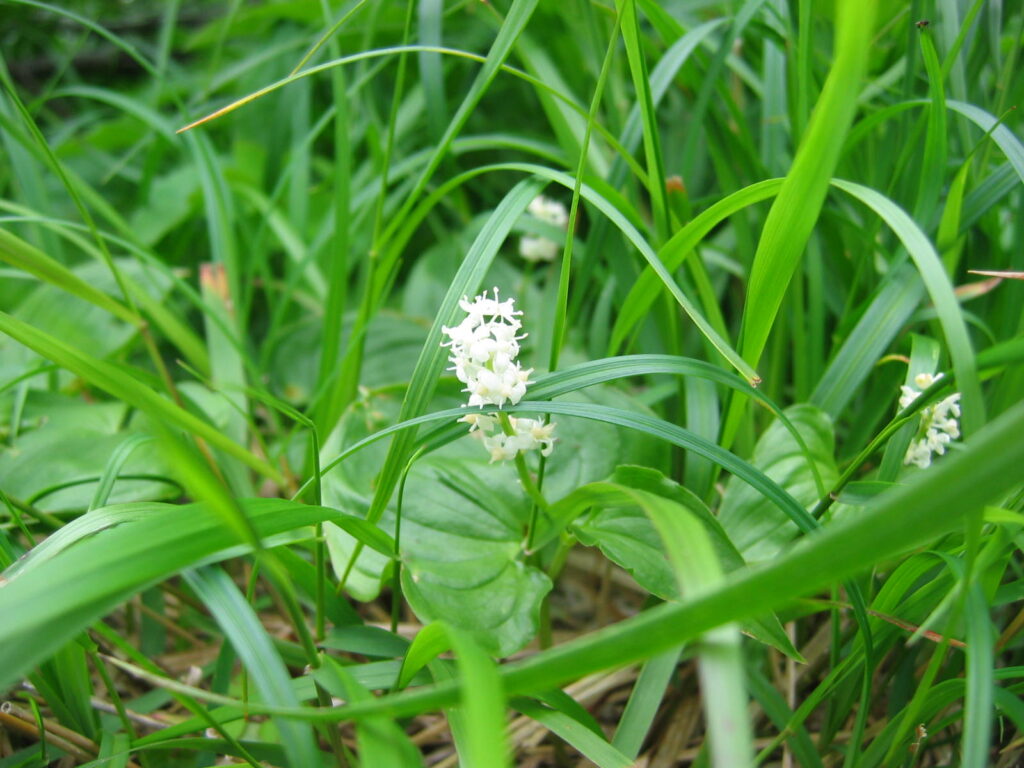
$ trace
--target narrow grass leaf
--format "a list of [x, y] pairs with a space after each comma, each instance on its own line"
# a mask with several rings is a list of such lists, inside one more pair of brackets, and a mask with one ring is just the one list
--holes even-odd
[[835, 186], [851, 194], [873, 210], [892, 228], [912, 258], [937, 312], [939, 321], [943, 329], [957, 379], [957, 384], [963, 395], [963, 419], [964, 433], [969, 434], [979, 428], [985, 421], [984, 403], [976, 368], [974, 354], [961, 309], [941, 260], [932, 245], [907, 213], [886, 197], [871, 189], [851, 182], [834, 180]]
[[5, 313], [0, 313], [0, 331], [101, 389], [158, 420], [172, 424], [204, 440], [274, 481], [283, 483], [283, 477], [278, 470], [227, 437], [217, 429], [159, 395], [110, 363], [94, 358], [27, 324]]
[[967, 637], [966, 670], [966, 689], [964, 703], [964, 733], [961, 747], [962, 765], [966, 768], [983, 768], [990, 765], [992, 734], [993, 669], [994, 663], [993, 638], [988, 604], [981, 583], [974, 583], [967, 589], [965, 622]]
[[[184, 572], [184, 579], [207, 607], [244, 664], [251, 679], [264, 700], [291, 707], [299, 707], [299, 702], [294, 693], [288, 671], [258, 618], [236, 586], [221, 568], [214, 566]], [[292, 719], [276, 718], [275, 724], [280, 734], [289, 763], [294, 768], [314, 768], [323, 764], [308, 725]]]
[[80, 278], [71, 271], [33, 246], [4, 229], [0, 229], [0, 259], [15, 267], [31, 274], [44, 281], [83, 299], [136, 327], [141, 324], [141, 319], [130, 309], [118, 301]]
[[[768, 214], [752, 265], [743, 320], [743, 338], [741, 350], [746, 361], [752, 365], [757, 364], [785, 292], [818, 216], [856, 107], [856, 98], [866, 67], [877, 1], [838, 0], [836, 10], [836, 41], [832, 67], [810, 120], [807, 131], [775, 201]], [[732, 434], [727, 422], [726, 435]]]
[[523, 698], [516, 698], [511, 703], [513, 708], [541, 724], [583, 755], [587, 759], [600, 768], [629, 768], [634, 765], [633, 759], [581, 724], [570, 716], [535, 701]]
[[[65, 538], [62, 551], [54, 553], [36, 567], [22, 566], [0, 590], [0, 610], [6, 615], [19, 615], [19, 622], [0, 624], [0, 645], [5, 651], [5, 664], [0, 671], [0, 688], [6, 688], [70, 638], [133, 594], [201, 560], [223, 552], [225, 557], [237, 554], [227, 551], [239, 543], [236, 535], [205, 505], [171, 505], [152, 502], [132, 506], [123, 518], [118, 507], [110, 511], [118, 516], [113, 521], [108, 516], [102, 526], [111, 528], [91, 537], [89, 527], [77, 529], [73, 547]], [[259, 499], [240, 502], [255, 530], [263, 538], [345, 516], [339, 511], [280, 500]]]

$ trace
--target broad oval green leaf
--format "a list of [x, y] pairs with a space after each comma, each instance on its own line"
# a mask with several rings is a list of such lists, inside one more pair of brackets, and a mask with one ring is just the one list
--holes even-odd
[[[799, 534], [799, 528], [774, 505], [749, 485], [730, 477], [719, 513], [719, 520], [733, 542], [746, 559], [755, 560], [771, 559], [785, 544]], [[822, 494], [804, 452], [780, 422], [776, 421], [760, 436], [750, 462], [805, 507], [812, 507]], [[831, 488], [838, 478], [834, 455], [834, 438], [831, 420], [821, 411], [808, 403], [789, 407], [785, 412], [802, 436], [810, 451], [825, 488]]]

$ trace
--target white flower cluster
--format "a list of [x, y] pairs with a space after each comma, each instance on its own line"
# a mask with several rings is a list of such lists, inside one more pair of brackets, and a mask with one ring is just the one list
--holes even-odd
[[[910, 445], [904, 458], [904, 464], [914, 464], [922, 469], [930, 466], [933, 452], [943, 456], [949, 443], [960, 436], [958, 420], [960, 413], [960, 393], [956, 393], [936, 403], [922, 409], [920, 426], [917, 435]], [[942, 378], [942, 374], [935, 375], [922, 373], [914, 377], [914, 387], [902, 385], [899, 402], [900, 408], [905, 409], [917, 399], [923, 391]]]
[[490, 455], [492, 462], [514, 459], [518, 453], [539, 448], [543, 456], [549, 456], [554, 446], [554, 423], [546, 424], [539, 420], [524, 418], [508, 417], [513, 434], [507, 434], [502, 430], [498, 417], [491, 414], [482, 414], [472, 413], [465, 416], [459, 420], [470, 424], [470, 435], [481, 442]]
[[[521, 238], [519, 247], [520, 255], [528, 261], [534, 262], [554, 260], [562, 248], [559, 244], [547, 238], [531, 235], [526, 235]], [[537, 196], [530, 203], [527, 210], [534, 217], [549, 224], [565, 229], [568, 223], [568, 216], [565, 206], [560, 202], [541, 196]]]
[[[487, 291], [473, 299], [463, 298], [459, 305], [468, 315], [458, 326], [441, 328], [449, 340], [441, 345], [451, 349], [450, 361], [457, 378], [466, 385], [464, 391], [469, 393], [468, 406], [517, 404], [524, 395], [533, 369], [523, 370], [516, 360], [519, 350], [519, 342], [526, 334], [517, 335], [522, 326], [518, 318], [522, 313], [514, 309], [514, 298], [501, 301], [496, 287], [490, 299]], [[539, 448], [546, 457], [553, 448], [553, 424], [546, 425], [533, 419], [508, 417], [510, 429], [504, 429], [498, 416], [491, 414], [469, 414], [459, 420], [470, 424], [470, 434], [481, 442], [491, 455], [491, 461], [513, 459], [519, 452]]]

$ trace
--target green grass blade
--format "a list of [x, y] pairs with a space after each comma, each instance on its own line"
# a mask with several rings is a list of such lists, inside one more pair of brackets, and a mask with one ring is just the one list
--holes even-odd
[[633, 759], [628, 756], [573, 718], [557, 710], [528, 699], [518, 698], [511, 702], [512, 706], [523, 714], [542, 724], [553, 733], [561, 738], [599, 768], [629, 768], [634, 765]]
[[[748, 720], [739, 714], [747, 710], [748, 698], [744, 681], [741, 644], [739, 630], [734, 624], [719, 626], [697, 640], [699, 677], [701, 682], [702, 699], [711, 747], [711, 763], [718, 768], [750, 765], [753, 752], [753, 741]], [[722, 580], [722, 569], [707, 533], [701, 523], [688, 510], [661, 497], [649, 497], [642, 505], [661, 536], [684, 597], [712, 588]]]
[[123, 466], [135, 449], [152, 440], [151, 436], [144, 434], [133, 434], [126, 438], [111, 455], [108, 461], [89, 506], [89, 511], [106, 505], [111, 491]]
[[979, 428], [985, 421], [984, 403], [975, 365], [974, 354], [960, 307], [941, 260], [932, 245], [910, 217], [889, 199], [869, 188], [850, 182], [835, 180], [834, 185], [853, 195], [880, 215], [898, 236], [912, 258], [938, 314], [939, 321], [942, 326], [957, 377], [957, 383], [963, 395], [963, 425], [965, 434], [969, 434]]
[[669, 213], [666, 197], [664, 164], [657, 122], [657, 116], [645, 56], [641, 47], [638, 17], [634, 0], [618, 0], [616, 4], [622, 16], [621, 28], [634, 89], [636, 93], [643, 131], [643, 140], [648, 178], [647, 189], [650, 198], [657, 240], [663, 243], [669, 235]]
[[681, 653], [682, 648], [676, 648], [655, 655], [644, 663], [619, 722], [611, 744], [631, 759], [636, 759], [656, 717], [669, 684], [675, 672]]
[[[218, 566], [184, 572], [184, 578], [200, 600], [206, 605], [245, 666], [251, 679], [264, 700], [292, 707], [299, 707], [288, 672], [259, 619], [231, 579]], [[278, 718], [275, 722], [290, 764], [293, 768], [322, 766], [321, 756], [315, 744], [309, 726], [292, 719]]]
[[117, 300], [83, 280], [61, 264], [44, 253], [7, 230], [0, 229], [0, 259], [15, 267], [31, 274], [44, 281], [83, 299], [136, 327], [140, 325], [141, 321], [137, 314]]
[[993, 669], [995, 662], [993, 647], [993, 636], [988, 602], [980, 583], [975, 583], [967, 589], [965, 619], [967, 639], [966, 672], [966, 689], [964, 703], [964, 733], [961, 747], [962, 765], [966, 768], [982, 768], [990, 764], [992, 736], [992, 707], [994, 680]]
[[931, 220], [938, 201], [946, 169], [946, 160], [948, 153], [945, 96], [943, 77], [934, 44], [928, 27], [920, 29], [920, 44], [926, 71], [929, 79], [930, 101], [928, 109], [928, 121], [914, 212], [914, 219], [927, 225]]
[[[11, 577], [0, 593], [0, 609], [7, 615], [19, 615], [19, 622], [0, 625], [0, 646], [5, 649], [5, 664], [0, 671], [0, 688], [6, 688], [71, 637], [134, 593], [204, 559], [223, 552], [222, 557], [238, 554], [227, 550], [238, 543], [237, 535], [204, 505], [169, 505], [149, 502], [132, 506], [140, 518], [79, 540], [45, 562]], [[338, 511], [280, 500], [250, 500], [241, 502], [251, 523], [262, 539], [345, 516]]]
[[[866, 68], [876, 6], [874, 1], [841, 0], [837, 3], [835, 52], [832, 67], [790, 170], [767, 217], [752, 265], [743, 322], [742, 355], [749, 364], [757, 365], [788, 284], [798, 265], [804, 248], [817, 219], [856, 107], [856, 97]], [[725, 431], [727, 444], [736, 428], [735, 415], [727, 420]]]
[[157, 419], [172, 424], [200, 438], [276, 482], [283, 483], [283, 477], [277, 469], [230, 439], [217, 429], [157, 394], [117, 367], [79, 351], [7, 314], [0, 312], [0, 331], [108, 393]]
[[506, 736], [506, 704], [501, 677], [495, 664], [475, 643], [467, 634], [448, 626], [447, 630], [451, 645], [456, 655], [461, 682], [460, 701], [464, 731], [464, 750], [460, 749], [461, 757], [465, 764], [485, 768], [511, 768]]
[[[774, 197], [781, 189], [784, 179], [771, 179], [751, 185], [727, 196], [697, 216], [671, 238], [658, 252], [657, 257], [669, 272], [677, 270], [701, 241], [724, 219], [748, 206]], [[609, 355], [620, 350], [625, 340], [633, 330], [647, 315], [654, 301], [659, 277], [652, 269], [646, 269], [631, 289], [616, 320], [609, 345]]]

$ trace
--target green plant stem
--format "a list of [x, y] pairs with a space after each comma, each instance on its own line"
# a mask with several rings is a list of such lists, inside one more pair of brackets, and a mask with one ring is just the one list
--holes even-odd
[[[315, 538], [314, 553], [316, 574], [315, 601], [316, 612], [315, 621], [315, 635], [317, 640], [322, 640], [325, 634], [326, 598], [326, 581], [327, 555], [324, 537], [323, 524], [319, 522], [315, 528]], [[314, 475], [314, 502], [316, 506], [322, 506], [322, 489], [320, 459], [320, 448], [316, 425], [311, 421], [307, 423], [311, 431], [310, 437], [311, 443], [311, 459]]]
[[[534, 532], [538, 515], [540, 510], [546, 511], [549, 506], [531, 475], [522, 452], [517, 452], [514, 462], [520, 482], [524, 490], [533, 503], [532, 507], [524, 545], [526, 554], [530, 556]], [[516, 432], [507, 413], [498, 410], [497, 415], [503, 431], [507, 436], [514, 436]]]
[[396, 518], [394, 534], [394, 546], [391, 615], [391, 632], [396, 634], [400, 618], [402, 599], [401, 572], [402, 563], [401, 556], [401, 525], [405, 487], [408, 475], [415, 461], [425, 453], [425, 446], [421, 446], [408, 461], [400, 479], [397, 491], [397, 499]]
[[[132, 740], [137, 739], [137, 733], [114, 683], [103, 661], [100, 657], [95, 646], [89, 641], [92, 647], [88, 649], [88, 654], [94, 668], [100, 677], [124, 730]], [[141, 752], [140, 759], [144, 764], [148, 764], [148, 756]]]
[[621, 24], [623, 11], [621, 8], [616, 14], [609, 47], [605, 56], [592, 99], [578, 159], [567, 225], [566, 242], [560, 265], [556, 314], [552, 333], [549, 371], [557, 370], [562, 346], [564, 341], [568, 306], [568, 299], [575, 229], [577, 221], [582, 186], [592, 131], [612, 62], [617, 48], [618, 34]]

